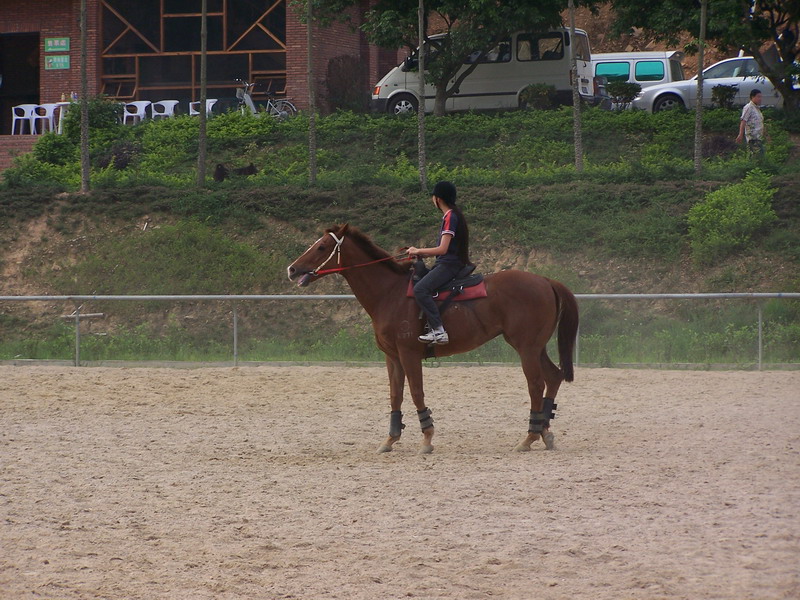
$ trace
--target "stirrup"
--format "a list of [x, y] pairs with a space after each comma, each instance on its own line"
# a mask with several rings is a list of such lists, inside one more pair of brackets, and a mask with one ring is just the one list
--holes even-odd
[[449, 343], [449, 337], [446, 331], [439, 332], [435, 332], [432, 330], [418, 337], [419, 341], [424, 343], [442, 345]]

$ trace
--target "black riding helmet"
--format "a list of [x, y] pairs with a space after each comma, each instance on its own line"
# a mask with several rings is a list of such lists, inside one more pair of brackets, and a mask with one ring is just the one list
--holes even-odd
[[431, 194], [440, 198], [448, 205], [454, 205], [456, 202], [457, 194], [455, 185], [448, 181], [439, 181], [434, 187]]

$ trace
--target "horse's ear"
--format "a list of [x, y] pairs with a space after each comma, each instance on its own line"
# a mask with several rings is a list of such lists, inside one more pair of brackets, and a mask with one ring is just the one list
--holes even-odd
[[345, 223], [338, 226], [338, 231], [336, 235], [341, 236], [347, 233], [349, 225], [349, 224]]

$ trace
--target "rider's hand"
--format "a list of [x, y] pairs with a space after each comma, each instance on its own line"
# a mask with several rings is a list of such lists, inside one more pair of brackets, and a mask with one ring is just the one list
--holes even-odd
[[413, 246], [412, 246], [407, 249], [407, 251], [408, 255], [412, 257], [419, 257], [422, 255], [420, 254], [419, 253], [419, 249]]

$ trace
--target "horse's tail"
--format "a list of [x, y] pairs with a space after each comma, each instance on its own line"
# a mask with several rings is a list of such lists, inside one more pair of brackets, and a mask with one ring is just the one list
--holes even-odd
[[564, 375], [565, 381], [570, 382], [574, 381], [573, 353], [577, 337], [579, 321], [579, 315], [577, 301], [573, 293], [563, 284], [554, 280], [550, 280], [559, 303], [559, 320], [557, 332], [557, 341], [560, 367]]

